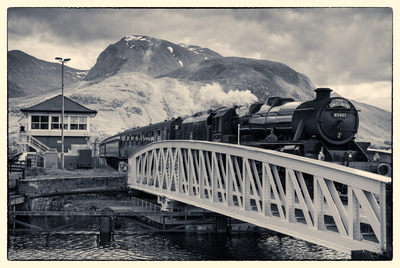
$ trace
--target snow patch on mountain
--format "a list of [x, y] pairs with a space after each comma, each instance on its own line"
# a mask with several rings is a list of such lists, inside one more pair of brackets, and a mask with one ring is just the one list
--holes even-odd
[[124, 40], [128, 42], [136, 40], [143, 41], [151, 42], [148, 37], [139, 35], [128, 35], [126, 36], [125, 36]]
[[190, 45], [182, 43], [179, 43], [178, 45], [189, 50], [198, 55], [203, 57], [206, 60], [213, 58], [220, 57], [220, 55], [215, 53], [214, 51], [208, 50], [210, 49], [200, 47], [196, 45]]

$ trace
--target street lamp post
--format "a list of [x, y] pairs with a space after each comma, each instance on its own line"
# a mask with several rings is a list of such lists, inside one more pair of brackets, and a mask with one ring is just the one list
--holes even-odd
[[56, 57], [55, 60], [58, 60], [62, 65], [61, 73], [62, 75], [62, 84], [61, 82], [62, 88], [62, 103], [61, 108], [62, 112], [61, 125], [61, 168], [64, 169], [64, 74], [63, 76], [64, 70], [64, 64], [70, 60], [70, 58], [66, 58], [64, 59], [60, 57]]

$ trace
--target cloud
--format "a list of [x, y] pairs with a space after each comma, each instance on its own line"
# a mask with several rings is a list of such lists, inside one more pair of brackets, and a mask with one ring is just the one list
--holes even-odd
[[263, 9], [124, 9], [106, 8], [102, 9], [86, 8], [10, 8], [8, 12], [8, 49], [20, 49], [36, 57], [51, 61], [56, 53], [58, 57], [64, 55], [72, 58], [70, 66], [82, 69], [88, 69], [94, 65], [97, 57], [108, 45], [116, 42], [128, 34], [137, 34], [148, 35], [178, 43], [183, 42], [207, 47], [225, 56], [236, 56], [263, 59], [281, 62], [308, 76], [315, 85], [329, 84], [334, 85], [385, 82], [391, 81], [392, 71], [392, 8], [285, 8]]
[[330, 86], [334, 91], [336, 93], [350, 99], [354, 99], [358, 101], [370, 104], [386, 110], [391, 112], [392, 98], [392, 87], [391, 82], [375, 82], [373, 83], [347, 84], [332, 86]]

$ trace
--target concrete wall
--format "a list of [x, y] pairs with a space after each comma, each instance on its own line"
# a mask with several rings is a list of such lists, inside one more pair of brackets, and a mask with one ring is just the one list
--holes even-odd
[[63, 178], [50, 178], [28, 179], [19, 181], [17, 185], [17, 192], [28, 196], [29, 197], [34, 197], [58, 194], [76, 193], [93, 192], [114, 191], [127, 190], [127, 177], [120, 175], [113, 177], [85, 177]]
[[[58, 152], [61, 152], [61, 143], [57, 143], [58, 140], [61, 141], [61, 137], [59, 136], [33, 136], [41, 142], [48, 146], [48, 147], [57, 149]], [[87, 137], [83, 137], [79, 136], [75, 137], [71, 136], [65, 136], [64, 139], [64, 152], [68, 152], [69, 149], [71, 149], [71, 144], [87, 144]]]

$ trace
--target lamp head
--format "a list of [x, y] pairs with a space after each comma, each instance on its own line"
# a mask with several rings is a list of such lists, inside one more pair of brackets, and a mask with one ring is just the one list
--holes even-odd
[[65, 62], [64, 63], [69, 61], [72, 59], [68, 58], [63, 59], [60, 57], [56, 57], [55, 60], [57, 60], [61, 62]]

